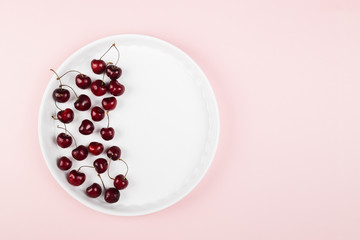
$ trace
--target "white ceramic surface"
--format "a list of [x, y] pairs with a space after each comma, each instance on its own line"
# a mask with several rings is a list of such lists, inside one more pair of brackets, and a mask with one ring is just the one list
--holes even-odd
[[[51, 93], [58, 85], [55, 75], [51, 78], [43, 97], [40, 109], [38, 125], [40, 145], [46, 162], [52, 174], [59, 184], [73, 197], [85, 205], [98, 211], [114, 215], [127, 216], [147, 214], [166, 208], [186, 196], [200, 181], [210, 165], [216, 151], [219, 134], [219, 117], [216, 100], [208, 80], [197, 64], [185, 53], [167, 42], [148, 36], [132, 35], [117, 35], [98, 40], [83, 47], [67, 59], [56, 71], [61, 74], [71, 69], [76, 69], [90, 76], [94, 80], [102, 77], [91, 72], [90, 61], [94, 58], [99, 58], [112, 43], [116, 43], [121, 53], [119, 65], [124, 71], [119, 81], [127, 87], [125, 93], [117, 98], [118, 104], [115, 110], [110, 113], [110, 124], [115, 130], [115, 139], [106, 142], [100, 138], [99, 129], [106, 126], [106, 119], [95, 123], [95, 130], [93, 134], [86, 136], [80, 134], [78, 129], [83, 118], [91, 119], [90, 111], [80, 112], [72, 107], [75, 100], [73, 93], [68, 103], [58, 103], [61, 108], [70, 107], [75, 111], [75, 120], [68, 125], [68, 130], [75, 135], [76, 142], [86, 146], [92, 141], [98, 141], [104, 144], [105, 149], [115, 144], [122, 149], [122, 157], [129, 164], [129, 186], [121, 192], [120, 201], [114, 204], [109, 204], [104, 201], [102, 196], [96, 199], [89, 199], [84, 192], [85, 188], [94, 182], [101, 183], [92, 168], [82, 168], [87, 177], [85, 183], [77, 188], [67, 183], [66, 172], [57, 169], [56, 160], [63, 155], [71, 158], [71, 151], [74, 147], [62, 149], [56, 145], [56, 135], [62, 131], [56, 127], [60, 122], [52, 120], [51, 116], [57, 113]], [[101, 98], [110, 96], [109, 92], [101, 97], [94, 96], [89, 89], [81, 90], [74, 83], [75, 73], [71, 73], [62, 79], [63, 83], [73, 86], [78, 94], [85, 93], [91, 97], [93, 106], [101, 106]], [[125, 167], [119, 161], [111, 163], [111, 174], [124, 173]], [[97, 157], [89, 155], [88, 159], [80, 162], [73, 159], [73, 169], [83, 165], [91, 165]], [[116, 61], [116, 52], [113, 48], [103, 59], [107, 61]], [[113, 186], [105, 174], [102, 174], [106, 185]], [[107, 158], [105, 152], [98, 157]], [[110, 80], [105, 78], [106, 83]]]

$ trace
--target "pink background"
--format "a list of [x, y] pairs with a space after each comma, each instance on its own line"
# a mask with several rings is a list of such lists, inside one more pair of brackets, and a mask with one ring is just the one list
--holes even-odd
[[[56, 1], [28, 1], [0, 1], [0, 23], [1, 27], [0, 62], [3, 87], [1, 93], [1, 129], [2, 171], [0, 177], [1, 200], [0, 209], [0, 239], [114, 239], [259, 239], [295, 239], [360, 240], [360, 4], [355, 1], [204, 1], [185, 0], [176, 2], [163, 0], [141, 1]], [[138, 217], [115, 217], [96, 212], [87, 208], [69, 196], [55, 181], [46, 166], [39, 148], [37, 132], [38, 111], [43, 92], [51, 76], [50, 67], [56, 68], [70, 55], [85, 44], [103, 37], [123, 33], [138, 33], [151, 35], [166, 40], [184, 50], [202, 67], [213, 87], [218, 100], [221, 118], [221, 137], [216, 157], [208, 173], [196, 189], [184, 199], [170, 208], [154, 214]]]

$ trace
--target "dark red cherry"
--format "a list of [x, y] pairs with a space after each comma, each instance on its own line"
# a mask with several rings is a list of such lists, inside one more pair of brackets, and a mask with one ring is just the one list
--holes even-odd
[[113, 146], [109, 148], [106, 153], [107, 153], [107, 155], [110, 159], [114, 160], [118, 160], [120, 158], [121, 154], [121, 150], [120, 148], [116, 146]]
[[96, 183], [93, 183], [93, 184], [89, 186], [86, 190], [86, 195], [92, 198], [96, 198], [100, 196], [102, 192], [102, 189], [100, 185]]
[[91, 105], [91, 101], [89, 97], [87, 95], [81, 94], [75, 102], [74, 105], [77, 110], [81, 111], [85, 111], [89, 109], [90, 109]]
[[89, 152], [93, 154], [94, 155], [98, 155], [102, 153], [104, 149], [103, 145], [101, 143], [97, 142], [91, 142], [88, 147]]
[[94, 73], [99, 74], [103, 73], [106, 67], [106, 63], [103, 60], [99, 59], [93, 59], [91, 62], [91, 67]]
[[70, 93], [67, 89], [59, 88], [58, 88], [53, 91], [53, 99], [58, 102], [63, 103], [67, 101], [70, 97]]
[[116, 80], [111, 80], [108, 86], [109, 91], [112, 95], [117, 96], [119, 96], [123, 94], [125, 90], [125, 86], [121, 84]]
[[69, 172], [68, 176], [68, 180], [70, 184], [76, 186], [80, 186], [86, 179], [86, 175], [83, 173], [79, 172], [75, 170], [73, 170]]
[[114, 138], [115, 131], [113, 131], [115, 130], [111, 127], [107, 128], [102, 128], [100, 132], [101, 136], [104, 140], [108, 141]]
[[73, 121], [74, 117], [74, 112], [69, 108], [64, 109], [66, 110], [62, 110], [57, 113], [57, 119], [62, 122], [65, 123], [69, 123]]
[[118, 201], [120, 197], [120, 192], [115, 188], [108, 188], [105, 192], [104, 198], [106, 202], [110, 203], [114, 203]]
[[105, 111], [101, 108], [97, 106], [96, 106], [92, 108], [91, 112], [91, 116], [94, 121], [100, 121], [104, 118], [105, 114]]
[[58, 160], [57, 164], [58, 168], [64, 171], [65, 171], [71, 168], [72, 164], [72, 161], [68, 158], [64, 156], [59, 159]]
[[94, 166], [96, 171], [100, 174], [105, 172], [106, 171], [108, 167], [108, 163], [106, 159], [102, 158], [99, 158], [94, 161], [93, 166]]
[[94, 81], [91, 85], [91, 90], [95, 96], [101, 96], [105, 94], [107, 90], [107, 87], [106, 83], [101, 80], [98, 80]]
[[122, 69], [121, 68], [114, 65], [108, 65], [106, 68], [106, 74], [111, 80], [115, 80], [119, 78], [120, 77], [122, 73]]
[[124, 175], [120, 174], [121, 175], [117, 175], [114, 180], [114, 185], [116, 189], [120, 190], [125, 189], [128, 185], [128, 181], [126, 177]]
[[83, 120], [79, 128], [79, 132], [84, 135], [88, 135], [92, 133], [94, 130], [94, 125], [90, 120], [86, 119], [84, 120]]
[[72, 157], [73, 155], [74, 159], [81, 161], [85, 159], [88, 155], [88, 149], [83, 145], [81, 145], [72, 150]]
[[75, 79], [75, 82], [78, 87], [82, 89], [86, 89], [90, 87], [91, 83], [91, 78], [86, 75], [82, 74], [78, 74]]
[[72, 137], [69, 135], [64, 133], [60, 133], [57, 137], [57, 143], [61, 148], [65, 148], [69, 147], [72, 143]]
[[107, 97], [109, 98], [104, 98], [102, 101], [102, 105], [105, 110], [109, 111], [115, 109], [116, 105], [117, 105], [117, 101], [115, 97]]

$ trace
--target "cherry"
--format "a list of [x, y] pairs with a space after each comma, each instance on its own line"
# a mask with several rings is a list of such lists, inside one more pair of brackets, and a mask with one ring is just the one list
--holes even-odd
[[108, 167], [108, 163], [106, 159], [102, 158], [99, 158], [94, 161], [93, 166], [94, 166], [96, 171], [100, 174], [105, 172], [106, 171]]
[[94, 81], [91, 85], [91, 90], [95, 96], [101, 96], [105, 94], [107, 90], [107, 86], [105, 82], [101, 80], [97, 79], [99, 80]]
[[106, 202], [110, 203], [114, 203], [118, 201], [120, 197], [120, 192], [115, 188], [108, 188], [105, 192], [104, 198]]
[[71, 168], [72, 164], [72, 161], [68, 158], [64, 156], [62, 157], [59, 159], [58, 158], [57, 164], [58, 168], [64, 171], [65, 171]]
[[116, 105], [117, 105], [117, 101], [115, 97], [107, 97], [109, 98], [104, 98], [102, 101], [102, 105], [104, 109], [109, 111], [115, 109]]
[[94, 125], [90, 120], [86, 119], [84, 120], [83, 120], [79, 128], [79, 132], [84, 135], [88, 135], [92, 133], [94, 130]]
[[105, 114], [105, 111], [101, 108], [97, 106], [96, 106], [92, 108], [91, 113], [92, 120], [96, 121], [100, 121], [104, 118]]
[[91, 83], [91, 78], [86, 75], [82, 74], [78, 74], [75, 79], [75, 82], [78, 87], [82, 89], [86, 89], [90, 87]]
[[125, 90], [125, 86], [121, 84], [116, 80], [111, 80], [108, 86], [109, 91], [112, 95], [117, 96], [119, 96], [123, 94]]
[[81, 94], [75, 102], [74, 105], [77, 110], [81, 111], [85, 111], [89, 109], [90, 109], [91, 105], [91, 101], [89, 97], [87, 95], [83, 94]]
[[109, 128], [102, 128], [100, 132], [101, 136], [104, 140], [108, 141], [114, 138], [114, 133], [115, 135], [114, 129], [111, 127], [107, 127]]
[[68, 180], [70, 184], [75, 186], [79, 186], [86, 180], [86, 176], [85, 174], [75, 170], [73, 170], [69, 172], [68, 176]]
[[69, 147], [72, 143], [72, 138], [71, 136], [66, 134], [67, 133], [60, 133], [57, 137], [57, 143], [61, 148], [65, 148]]
[[119, 78], [120, 77], [122, 73], [122, 69], [121, 68], [111, 64], [106, 67], [106, 74], [111, 80], [115, 80]]
[[83, 145], [81, 145], [72, 150], [72, 156], [77, 160], [81, 161], [85, 159], [88, 155], [88, 149]]
[[70, 97], [70, 93], [67, 89], [59, 88], [58, 88], [53, 91], [53, 99], [58, 102], [63, 103], [68, 101]]
[[93, 154], [94, 155], [98, 155], [103, 152], [104, 148], [102, 144], [97, 142], [91, 142], [88, 147], [89, 152]]
[[114, 160], [118, 160], [120, 158], [121, 154], [121, 150], [120, 148], [116, 146], [113, 146], [109, 148], [106, 153], [107, 153], [107, 155], [110, 159]]
[[91, 62], [91, 67], [93, 71], [95, 74], [99, 74], [103, 73], [106, 67], [106, 63], [100, 58], [101, 59], [93, 59]]
[[57, 113], [57, 119], [62, 122], [65, 123], [69, 123], [73, 121], [74, 117], [74, 112], [69, 108], [64, 109], [66, 110], [62, 110]]
[[116, 189], [120, 190], [125, 189], [128, 185], [128, 181], [126, 177], [124, 175], [120, 174], [121, 175], [117, 175], [114, 180], [114, 185]]
[[88, 196], [92, 198], [96, 198], [100, 196], [102, 192], [102, 189], [100, 185], [96, 183], [93, 183], [93, 184], [89, 186], [86, 190], [87, 197]]

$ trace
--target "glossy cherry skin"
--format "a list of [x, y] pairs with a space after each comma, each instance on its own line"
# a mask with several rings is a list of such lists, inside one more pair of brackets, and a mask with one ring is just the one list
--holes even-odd
[[124, 175], [120, 174], [121, 175], [117, 175], [114, 180], [114, 185], [116, 189], [120, 190], [125, 189], [128, 185], [128, 181], [126, 177]]
[[100, 196], [102, 192], [102, 189], [100, 185], [96, 183], [93, 183], [93, 184], [89, 186], [86, 190], [86, 195], [92, 198], [96, 198]]
[[105, 110], [109, 111], [115, 109], [116, 105], [117, 105], [117, 101], [115, 97], [107, 97], [109, 98], [104, 98], [102, 101], [102, 105]]
[[91, 83], [91, 80], [89, 76], [82, 74], [78, 74], [75, 79], [75, 82], [78, 87], [82, 89], [86, 89], [90, 87]]
[[88, 149], [83, 145], [78, 146], [77, 148], [73, 149], [72, 154], [73, 158], [79, 161], [81, 161], [85, 159], [88, 155]]
[[53, 99], [58, 102], [63, 103], [68, 101], [70, 97], [70, 93], [67, 89], [59, 88], [58, 88], [53, 91]]
[[106, 68], [106, 74], [111, 80], [115, 80], [119, 78], [120, 77], [122, 73], [122, 69], [121, 68], [114, 65], [108, 65]]
[[92, 120], [97, 121], [101, 121], [105, 116], [105, 111], [101, 108], [97, 106], [96, 106], [92, 108], [91, 113]]
[[99, 80], [94, 81], [91, 85], [91, 89], [92, 93], [96, 96], [100, 96], [104, 95], [107, 91], [108, 87], [107, 87], [106, 83], [101, 80], [97, 79]]
[[108, 163], [106, 159], [103, 158], [99, 158], [94, 161], [93, 166], [94, 166], [96, 171], [100, 174], [105, 172], [108, 168]]
[[62, 110], [57, 113], [57, 119], [62, 122], [66, 124], [67, 123], [69, 123], [73, 121], [74, 117], [74, 112], [69, 108], [64, 109], [66, 110]]
[[102, 153], [104, 149], [103, 145], [101, 143], [95, 142], [91, 142], [88, 147], [89, 152], [93, 154], [94, 155], [98, 155]]
[[83, 120], [79, 128], [79, 132], [84, 135], [88, 135], [92, 133], [94, 130], [94, 125], [90, 120], [86, 119], [84, 120]]
[[61, 148], [65, 148], [69, 147], [72, 143], [72, 137], [69, 135], [64, 133], [60, 133], [57, 137], [57, 143]]
[[113, 146], [109, 148], [106, 153], [107, 153], [107, 155], [110, 159], [114, 160], [118, 160], [120, 158], [121, 154], [121, 150], [120, 148], [116, 146]]
[[111, 127], [107, 128], [102, 128], [100, 132], [101, 136], [104, 140], [108, 141], [114, 138], [115, 132], [113, 128]]
[[57, 164], [58, 168], [64, 171], [68, 170], [70, 169], [72, 165], [72, 161], [68, 158], [64, 156], [59, 159], [58, 160]]
[[75, 102], [74, 105], [77, 110], [81, 111], [85, 111], [89, 109], [90, 109], [91, 105], [91, 101], [89, 97], [87, 95], [83, 94], [81, 94]]
[[105, 192], [104, 198], [106, 202], [110, 203], [114, 203], [118, 201], [120, 197], [120, 191], [115, 188], [108, 188]]
[[106, 63], [103, 60], [99, 59], [93, 59], [91, 62], [91, 67], [94, 73], [99, 74], [103, 73], [106, 67]]
[[76, 186], [80, 186], [86, 179], [86, 175], [83, 173], [79, 172], [75, 170], [73, 170], [69, 172], [68, 176], [68, 180], [70, 184]]
[[112, 95], [117, 96], [119, 96], [123, 94], [125, 90], [125, 86], [121, 84], [116, 80], [111, 80], [108, 86], [109, 91]]

